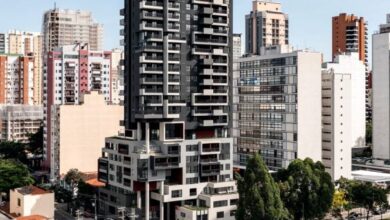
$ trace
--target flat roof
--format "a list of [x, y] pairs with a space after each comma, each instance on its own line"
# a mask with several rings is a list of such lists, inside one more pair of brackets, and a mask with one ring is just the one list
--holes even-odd
[[52, 193], [52, 192], [35, 186], [31, 185], [32, 186], [27, 186], [14, 189], [17, 191], [21, 194], [26, 195], [39, 195], [43, 194]]
[[381, 172], [370, 171], [366, 170], [355, 170], [357, 171], [352, 171], [352, 175], [356, 181], [357, 180], [368, 182], [379, 183], [390, 182], [390, 174]]

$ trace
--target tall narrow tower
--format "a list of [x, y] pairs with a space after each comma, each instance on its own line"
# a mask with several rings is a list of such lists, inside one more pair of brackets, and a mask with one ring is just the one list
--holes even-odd
[[[232, 139], [229, 134], [229, 92], [229, 81], [232, 68], [232, 0], [125, 0], [125, 7], [121, 12], [124, 18], [121, 22], [125, 29], [120, 32], [124, 35], [125, 57], [125, 137], [108, 137], [99, 162], [99, 179], [108, 185], [101, 192], [105, 195], [113, 196], [119, 201], [130, 201], [122, 206], [131, 207], [132, 203], [138, 210], [145, 210], [142, 214], [146, 219], [157, 215], [161, 219], [190, 219], [194, 216], [201, 215], [202, 219], [214, 219], [219, 218], [234, 219], [234, 202], [224, 205], [223, 209], [205, 205], [217, 200], [212, 192], [219, 191], [218, 198], [226, 201], [238, 198], [235, 184], [232, 180]], [[120, 193], [109, 186], [114, 186], [127, 194]], [[196, 206], [201, 209], [194, 209], [190, 206]], [[201, 192], [208, 195], [203, 198]]]

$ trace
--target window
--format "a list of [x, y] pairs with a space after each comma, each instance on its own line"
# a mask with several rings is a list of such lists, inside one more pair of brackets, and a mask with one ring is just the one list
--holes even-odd
[[231, 210], [230, 212], [230, 216], [235, 216], [236, 212], [236, 210]]
[[216, 208], [217, 207], [221, 207], [229, 205], [226, 203], [228, 203], [227, 200], [222, 200], [220, 201], [214, 201], [213, 205], [215, 205], [212, 207]]
[[238, 199], [231, 199], [230, 202], [231, 207], [233, 205], [237, 205]]
[[173, 190], [171, 193], [171, 197], [174, 198], [178, 198], [182, 196], [182, 190]]
[[197, 189], [195, 188], [191, 188], [190, 191], [190, 196], [194, 196], [197, 195]]
[[20, 208], [21, 205], [21, 200], [22, 199], [18, 198], [17, 203]]
[[224, 212], [217, 212], [217, 218], [224, 218]]

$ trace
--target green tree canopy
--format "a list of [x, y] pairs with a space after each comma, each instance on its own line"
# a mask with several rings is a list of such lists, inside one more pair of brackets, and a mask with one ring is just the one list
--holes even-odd
[[240, 175], [237, 175], [238, 183], [239, 200], [236, 215], [236, 220], [257, 220], [261, 219], [266, 220], [274, 220], [291, 219], [281, 200], [279, 189], [277, 185], [269, 173], [267, 167], [257, 153], [255, 156], [249, 159], [243, 179]]
[[308, 158], [304, 160], [296, 159], [288, 167], [287, 169], [281, 169], [277, 174], [277, 179], [279, 182], [281, 193], [281, 197], [286, 207], [294, 217], [294, 219], [301, 219], [303, 216], [305, 219], [322, 218], [328, 213], [332, 205], [334, 190], [334, 186], [332, 182], [331, 177], [325, 170], [325, 167], [319, 162], [315, 163], [310, 159]]
[[33, 184], [35, 182], [34, 181], [26, 166], [18, 162], [12, 160], [8, 160], [0, 159], [0, 192], [4, 192], [8, 193], [10, 189], [12, 189], [24, 186]]
[[36, 155], [43, 154], [43, 126], [41, 126], [37, 132], [33, 134], [29, 134], [29, 138], [28, 151]]
[[0, 158], [3, 159], [9, 159], [18, 160], [23, 163], [27, 163], [27, 159], [26, 148], [24, 144], [23, 143], [15, 142], [3, 141], [5, 142], [0, 142]]

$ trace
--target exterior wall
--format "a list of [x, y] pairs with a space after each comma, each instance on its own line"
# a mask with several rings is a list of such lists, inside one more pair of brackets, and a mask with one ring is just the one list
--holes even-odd
[[390, 33], [373, 34], [373, 77], [372, 75], [373, 83], [373, 158], [390, 159], [390, 114], [390, 67], [390, 63], [389, 59], [390, 55]]
[[233, 60], [235, 60], [242, 56], [242, 47], [241, 34], [234, 34], [233, 37]]
[[73, 44], [76, 42], [84, 43], [88, 43], [91, 50], [102, 50], [102, 44], [103, 26], [93, 21], [91, 13], [87, 11], [73, 10], [64, 10], [56, 8], [45, 12], [43, 19], [43, 24], [42, 28], [43, 32], [43, 43], [44, 47], [43, 50], [46, 54], [46, 52], [54, 50], [55, 48]]
[[124, 103], [124, 99], [123, 95], [124, 91], [124, 83], [123, 68], [121, 64], [124, 57], [124, 53], [123, 50], [119, 49], [113, 49], [112, 52], [112, 60], [111, 64], [112, 68], [111, 69], [112, 73], [111, 86], [111, 91], [112, 97], [111, 99], [113, 104], [119, 104], [123, 105]]
[[62, 47], [55, 51], [49, 52], [46, 62], [47, 66], [45, 70], [44, 105], [44, 112], [45, 116], [44, 123], [44, 143], [46, 154], [46, 161], [45, 165], [49, 168], [51, 154], [50, 150], [54, 143], [51, 137], [52, 133], [51, 123], [52, 117], [52, 112], [57, 110], [57, 105], [79, 105], [82, 94], [92, 91], [99, 91], [104, 97], [106, 103], [111, 103], [111, 52], [107, 51], [94, 51], [82, 49], [80, 44], [70, 45]]
[[359, 59], [365, 63], [368, 63], [367, 56], [367, 29], [366, 24], [363, 17], [359, 17], [352, 15], [348, 15], [344, 13], [339, 15], [332, 18], [332, 51], [333, 57], [339, 54], [347, 52], [359, 52]]
[[101, 155], [101, 146], [104, 141], [105, 137], [118, 134], [120, 128], [119, 121], [123, 119], [123, 107], [116, 105], [106, 105], [104, 97], [96, 92], [91, 92], [93, 93], [84, 95], [84, 102], [80, 105], [65, 105], [59, 106], [57, 114], [53, 115], [55, 126], [53, 138], [55, 140], [54, 146], [55, 152], [59, 152], [58, 161], [56, 157], [51, 167], [59, 166], [59, 170], [58, 175], [66, 174], [70, 169], [75, 168], [82, 172], [97, 172], [97, 160]]
[[297, 108], [298, 106], [297, 119], [297, 133], [298, 137], [297, 148], [297, 157], [303, 159], [307, 157], [311, 158], [315, 161], [321, 161], [321, 138], [321, 67], [322, 55], [319, 53], [312, 53], [298, 52], [298, 64], [297, 69], [298, 79], [297, 83], [298, 99]]
[[[54, 193], [48, 193], [35, 195], [29, 194], [25, 195], [20, 193], [16, 190], [10, 190], [10, 212], [21, 216], [40, 215], [44, 216], [50, 219], [54, 219]], [[20, 200], [20, 207], [18, 204], [18, 200]]]
[[0, 54], [5, 53], [6, 51], [6, 35], [4, 33], [0, 33]]
[[0, 93], [0, 104], [25, 104], [34, 105], [34, 92], [35, 88], [33, 87], [34, 69], [33, 57], [29, 57], [20, 55], [0, 55], [0, 89], [2, 90]]
[[256, 152], [260, 153], [269, 169], [274, 170], [287, 167], [292, 160], [299, 158], [303, 159], [309, 157], [316, 161], [321, 160], [321, 113], [321, 53], [295, 51], [283, 46], [278, 46], [262, 50], [262, 56], [245, 57], [237, 60], [237, 72], [233, 74], [236, 79], [237, 88], [234, 95], [238, 104], [234, 107], [236, 120], [235, 126], [235, 166], [245, 168], [247, 159]]
[[281, 12], [281, 4], [279, 3], [267, 1], [256, 1], [254, 0], [252, 10], [250, 14], [246, 15], [246, 53], [260, 55], [260, 48], [273, 45], [289, 45], [288, 15]]
[[335, 181], [342, 177], [347, 178], [351, 178], [351, 167], [352, 149], [353, 143], [351, 130], [353, 126], [352, 115], [352, 79], [352, 74], [345, 74], [337, 72], [331, 67], [329, 67], [323, 71], [322, 84], [322, 116], [322, 121], [323, 125], [322, 134], [322, 161], [327, 170]]
[[43, 118], [43, 110], [42, 106], [16, 105], [4, 105], [0, 107], [0, 122], [1, 120], [0, 129], [0, 141], [14, 141], [18, 142], [27, 143], [29, 134], [33, 134], [37, 132], [42, 124]]

